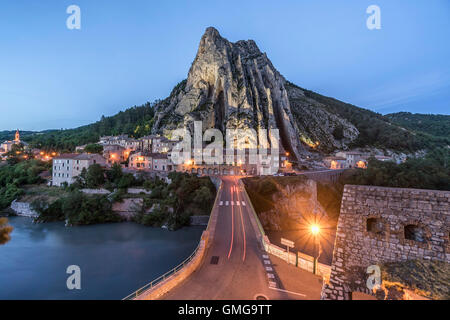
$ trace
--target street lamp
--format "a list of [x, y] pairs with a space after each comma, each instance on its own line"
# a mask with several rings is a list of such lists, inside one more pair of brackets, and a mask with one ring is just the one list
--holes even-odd
[[317, 249], [317, 244], [318, 236], [320, 232], [320, 228], [319, 225], [315, 224], [312, 224], [310, 230], [314, 239], [314, 247], [313, 256], [314, 260], [313, 265], [313, 274], [317, 274], [317, 268], [318, 258], [316, 253]]

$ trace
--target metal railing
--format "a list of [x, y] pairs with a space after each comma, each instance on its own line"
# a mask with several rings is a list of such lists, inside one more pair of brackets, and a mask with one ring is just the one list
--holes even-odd
[[153, 288], [153, 287], [169, 278], [171, 276], [175, 274], [183, 268], [190, 262], [192, 261], [194, 257], [197, 253], [200, 247], [202, 241], [199, 241], [199, 243], [196, 248], [191, 255], [178, 265], [164, 274], [150, 282], [124, 298], [121, 300], [132, 300], [137, 297], [141, 294], [148, 290]]

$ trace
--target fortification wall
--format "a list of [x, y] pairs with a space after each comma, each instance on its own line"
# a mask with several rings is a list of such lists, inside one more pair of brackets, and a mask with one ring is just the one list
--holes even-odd
[[444, 261], [448, 263], [450, 259], [449, 235], [450, 227], [450, 192], [442, 191], [346, 185], [344, 189], [333, 254], [333, 259], [329, 284], [325, 283], [322, 290], [322, 299], [352, 299], [352, 292], [374, 293], [366, 285], [368, 277], [367, 266], [385, 263], [419, 259]]

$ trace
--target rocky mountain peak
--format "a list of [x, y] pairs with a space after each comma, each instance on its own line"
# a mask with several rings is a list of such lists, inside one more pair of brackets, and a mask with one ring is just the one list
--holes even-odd
[[[289, 100], [289, 96], [297, 97], [302, 94], [301, 90], [297, 89], [290, 93], [286, 88], [286, 82], [282, 75], [275, 69], [265, 53], [261, 52], [254, 40], [241, 40], [233, 43], [222, 37], [216, 28], [209, 27], [202, 36], [196, 56], [189, 71], [187, 81], [175, 89], [169, 99], [157, 107], [156, 118], [152, 131], [169, 135], [170, 130], [186, 126], [192, 130], [194, 121], [202, 121], [204, 130], [211, 128], [218, 128], [223, 132], [228, 128], [232, 129], [237, 128], [241, 129], [254, 128], [258, 133], [258, 129], [279, 129], [282, 148], [298, 158], [306, 151], [301, 137], [310, 137], [309, 128], [303, 124], [299, 126]], [[337, 125], [333, 122], [325, 124], [332, 128]], [[323, 114], [326, 110], [312, 110]], [[332, 138], [326, 137], [331, 143]], [[331, 128], [325, 128], [327, 133]], [[348, 132], [344, 129], [344, 136]]]

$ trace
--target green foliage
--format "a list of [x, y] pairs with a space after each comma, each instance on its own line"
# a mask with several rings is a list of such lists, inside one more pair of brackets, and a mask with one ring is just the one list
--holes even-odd
[[441, 148], [431, 152], [424, 158], [412, 158], [398, 165], [392, 162], [381, 162], [373, 158], [369, 160], [368, 169], [354, 169], [351, 175], [347, 176], [343, 179], [343, 184], [370, 185], [392, 187], [444, 190], [450, 190], [450, 149], [446, 148]]
[[[448, 134], [444, 138], [440, 137], [434, 137], [428, 134], [418, 134], [410, 130], [407, 130], [392, 122], [389, 117], [340, 101], [330, 97], [323, 96], [312, 91], [301, 88], [287, 81], [287, 86], [291, 86], [299, 88], [304, 91], [306, 97], [313, 99], [322, 104], [327, 111], [337, 115], [349, 121], [359, 130], [360, 134], [350, 147], [359, 147], [372, 146], [384, 149], [390, 149], [407, 152], [412, 152], [423, 149], [431, 149], [448, 145], [450, 141]], [[339, 129], [333, 133], [336, 138], [340, 137]]]
[[[166, 223], [170, 229], [176, 229], [184, 225], [188, 225], [192, 215], [209, 215], [213, 205], [216, 193], [215, 187], [209, 178], [205, 177], [200, 178], [195, 175], [191, 175], [186, 173], [171, 172], [168, 177], [173, 181], [169, 184], [157, 178], [145, 181], [144, 186], [147, 190], [151, 190], [150, 196], [145, 196], [143, 210], [137, 213], [134, 220], [140, 223], [155, 226], [160, 226]], [[147, 212], [150, 208], [152, 212]]]
[[103, 146], [98, 144], [89, 144], [84, 148], [84, 152], [91, 153], [93, 153], [102, 154], [103, 150]]
[[38, 176], [41, 172], [49, 169], [49, 164], [38, 160], [28, 160], [26, 161], [22, 161], [12, 165], [10, 164], [4, 165], [0, 167], [0, 209], [8, 207], [14, 199], [18, 198], [19, 196], [23, 194], [22, 186], [33, 184], [41, 183], [42, 179]]
[[105, 181], [105, 174], [103, 168], [98, 164], [92, 164], [88, 169], [86, 175], [86, 184], [88, 188], [96, 188], [102, 185]]
[[81, 225], [112, 222], [118, 222], [122, 220], [121, 216], [112, 211], [112, 203], [108, 200], [107, 196], [101, 195], [87, 195], [77, 190], [76, 190], [50, 204], [46, 203], [45, 201], [39, 200], [32, 203], [32, 207], [39, 213], [38, 221], [43, 221], [45, 222], [67, 220], [67, 223], [71, 225]]
[[398, 113], [387, 114], [386, 117], [395, 123], [409, 129], [414, 131], [418, 131], [435, 136], [439, 137], [443, 137], [450, 138], [450, 115], [417, 114], [413, 114], [408, 112], [400, 112]]
[[73, 151], [76, 146], [93, 143], [97, 142], [101, 136], [127, 134], [131, 136], [138, 137], [145, 135], [150, 134], [153, 125], [154, 107], [159, 101], [152, 103], [148, 102], [140, 106], [135, 106], [119, 113], [113, 116], [108, 117], [102, 116], [101, 120], [95, 123], [77, 128], [65, 130], [53, 130], [38, 134], [31, 135], [24, 138], [31, 146], [36, 148], [57, 150], [63, 152]]
[[8, 224], [8, 219], [6, 218], [0, 218], [0, 245], [4, 244], [10, 240], [10, 234], [13, 230], [13, 227], [9, 225]]

